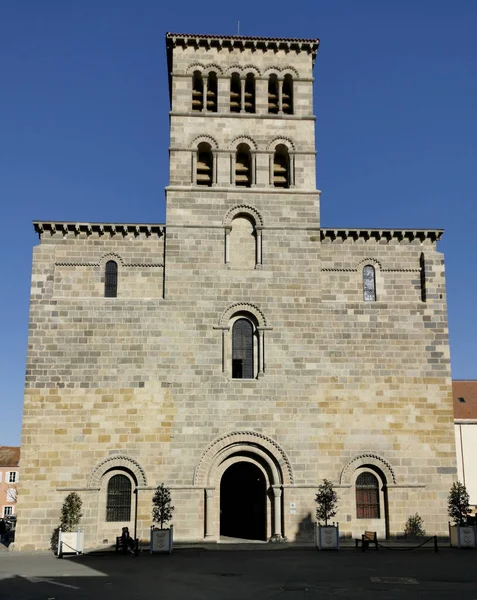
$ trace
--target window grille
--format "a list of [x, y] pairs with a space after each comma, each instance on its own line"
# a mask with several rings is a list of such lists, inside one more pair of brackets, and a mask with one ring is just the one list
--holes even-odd
[[293, 114], [293, 81], [291, 75], [286, 75], [283, 82], [282, 97], [282, 109], [285, 114]]
[[290, 162], [287, 148], [283, 145], [278, 145], [274, 153], [273, 172], [273, 185], [276, 187], [289, 188], [290, 180]]
[[107, 261], [105, 269], [105, 297], [117, 297], [118, 267], [116, 261]]
[[251, 156], [249, 148], [244, 144], [240, 144], [237, 150], [236, 156], [235, 171], [235, 184], [238, 186], [247, 187], [251, 187]]
[[233, 73], [231, 77], [230, 84], [230, 112], [235, 112], [239, 113], [241, 108], [241, 88], [240, 75], [237, 73]]
[[11, 483], [16, 483], [17, 481], [17, 472], [9, 472], [9, 477], [8, 482]]
[[250, 321], [242, 318], [237, 320], [233, 325], [232, 334], [232, 377], [242, 379], [254, 378], [253, 342], [253, 327]]
[[216, 73], [212, 72], [208, 74], [207, 83], [207, 111], [213, 112], [217, 112], [217, 77]]
[[277, 114], [279, 110], [279, 96], [278, 79], [276, 75], [272, 74], [269, 79], [268, 86], [268, 113]]
[[192, 98], [192, 111], [202, 111], [203, 107], [203, 82], [202, 75], [199, 71], [195, 71], [193, 75]]
[[13, 514], [13, 507], [11, 506], [4, 506], [4, 511], [3, 516], [5, 517], [14, 515]]
[[363, 269], [363, 285], [364, 301], [376, 301], [375, 268], [371, 265], [366, 265]]
[[130, 521], [131, 515], [131, 482], [127, 476], [118, 474], [113, 476], [108, 482], [107, 495], [107, 501], [106, 520], [109, 522], [116, 522], [120, 521], [125, 522]]
[[358, 477], [356, 481], [356, 496], [357, 518], [380, 518], [379, 489], [379, 484], [377, 479], [371, 472], [363, 472]]
[[197, 185], [212, 186], [213, 176], [213, 158], [211, 149], [209, 144], [205, 143], [201, 143], [198, 147], [197, 156], [197, 162], [196, 181]]
[[255, 113], [255, 77], [253, 73], [249, 73], [246, 77], [245, 84], [245, 91], [244, 106], [245, 112], [250, 113]]

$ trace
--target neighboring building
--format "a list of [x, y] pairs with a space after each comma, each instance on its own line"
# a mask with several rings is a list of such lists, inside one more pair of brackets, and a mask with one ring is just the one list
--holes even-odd
[[452, 384], [453, 390], [455, 432], [457, 456], [457, 466], [459, 479], [466, 487], [470, 497], [470, 502], [473, 506], [475, 514], [477, 507], [477, 380], [453, 380]]
[[1, 517], [16, 515], [17, 491], [17, 486], [19, 479], [19, 471], [20, 447], [0, 446], [0, 505]]
[[[21, 518], [16, 538], [17, 548], [47, 548], [65, 495], [73, 489], [82, 496], [86, 545], [110, 544], [125, 524], [146, 538], [150, 524], [153, 489], [162, 481], [172, 488], [175, 539], [219, 541], [221, 536], [258, 539], [310, 540], [313, 532], [316, 487], [325, 477], [337, 485], [340, 501], [339, 519], [342, 534], [356, 536], [369, 529], [382, 536], [403, 532], [407, 518], [418, 511], [430, 533], [447, 534], [447, 493], [457, 474], [443, 256], [436, 248], [442, 230], [320, 228], [320, 195], [315, 182], [315, 117], [313, 113], [313, 68], [319, 40], [171, 34], [166, 36], [171, 105], [170, 183], [166, 190], [167, 224], [34, 222], [41, 243], [34, 250], [22, 448]], [[366, 190], [357, 190], [355, 200], [366, 210]]]

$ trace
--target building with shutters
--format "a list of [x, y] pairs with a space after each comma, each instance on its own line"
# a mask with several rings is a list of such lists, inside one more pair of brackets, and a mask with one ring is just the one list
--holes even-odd
[[429, 533], [447, 534], [446, 494], [457, 474], [443, 256], [437, 249], [442, 230], [327, 228], [320, 225], [320, 195], [315, 182], [315, 117], [313, 113], [313, 71], [319, 40], [203, 35], [166, 34], [170, 100], [170, 182], [166, 189], [167, 223], [34, 222], [40, 242], [34, 251], [22, 450], [22, 471], [17, 546], [26, 549], [47, 547], [64, 498], [73, 489], [82, 497], [86, 546], [110, 545], [125, 524], [141, 537], [148, 537], [153, 489], [162, 481], [172, 489], [175, 539], [219, 542], [228, 538], [264, 540], [312, 540], [316, 487], [327, 477], [336, 487], [340, 499], [338, 518], [342, 535], [356, 536], [369, 529], [384, 537], [402, 533], [409, 515], [419, 512]]

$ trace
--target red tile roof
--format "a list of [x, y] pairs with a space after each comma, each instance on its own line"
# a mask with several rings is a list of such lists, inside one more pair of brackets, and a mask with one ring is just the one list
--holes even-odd
[[20, 458], [20, 447], [0, 446], [0, 467], [18, 467]]
[[[454, 414], [454, 419], [473, 419], [477, 420], [477, 380], [453, 380], [452, 385], [453, 394]], [[459, 401], [461, 397], [464, 401]]]

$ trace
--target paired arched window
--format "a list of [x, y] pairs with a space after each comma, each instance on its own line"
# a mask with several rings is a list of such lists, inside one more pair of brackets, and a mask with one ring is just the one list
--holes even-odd
[[254, 378], [254, 328], [250, 320], [244, 318], [240, 318], [234, 322], [232, 330], [232, 378], [241, 379], [250, 379]]
[[213, 156], [211, 146], [206, 142], [201, 142], [198, 147], [197, 151], [196, 172], [196, 185], [212, 186], [213, 180]]
[[105, 268], [105, 282], [104, 297], [117, 297], [118, 271], [118, 266], [116, 262], [111, 260], [106, 263]]
[[192, 94], [192, 111], [203, 111], [203, 94], [204, 90], [202, 74], [200, 71], [196, 71], [193, 73]]
[[278, 114], [279, 110], [279, 87], [278, 78], [276, 74], [272, 74], [269, 78], [268, 85], [268, 113], [273, 114]]
[[214, 72], [209, 72], [207, 79], [207, 97], [206, 101], [207, 105], [207, 111], [213, 112], [217, 112], [217, 93], [218, 89], [217, 74]]
[[234, 112], [239, 113], [241, 109], [241, 84], [240, 77], [239, 73], [232, 73], [230, 80], [230, 112]]
[[376, 301], [376, 285], [375, 268], [371, 265], [365, 265], [363, 268], [363, 293], [364, 301]]
[[252, 157], [249, 146], [246, 144], [239, 144], [236, 151], [235, 162], [235, 186], [251, 187], [252, 183]]
[[289, 188], [290, 186], [290, 159], [287, 146], [279, 144], [275, 149], [273, 160], [273, 183], [274, 187]]
[[113, 522], [127, 522], [131, 520], [131, 509], [132, 487], [130, 479], [126, 475], [118, 474], [112, 476], [108, 482], [107, 491], [106, 516], [106, 521]]
[[283, 82], [282, 93], [282, 109], [284, 114], [293, 114], [294, 110], [293, 101], [293, 80], [291, 75], [287, 74], [284, 78]]
[[426, 281], [426, 269], [424, 253], [421, 253], [420, 258], [420, 278], [421, 296], [421, 300], [422, 302], [426, 302], [427, 298]]
[[245, 80], [244, 103], [244, 108], [245, 112], [250, 113], [255, 113], [255, 75], [252, 73], [248, 73]]
[[379, 483], [377, 477], [369, 472], [366, 471], [359, 474], [356, 480], [356, 504], [357, 518], [370, 519], [380, 519]]

